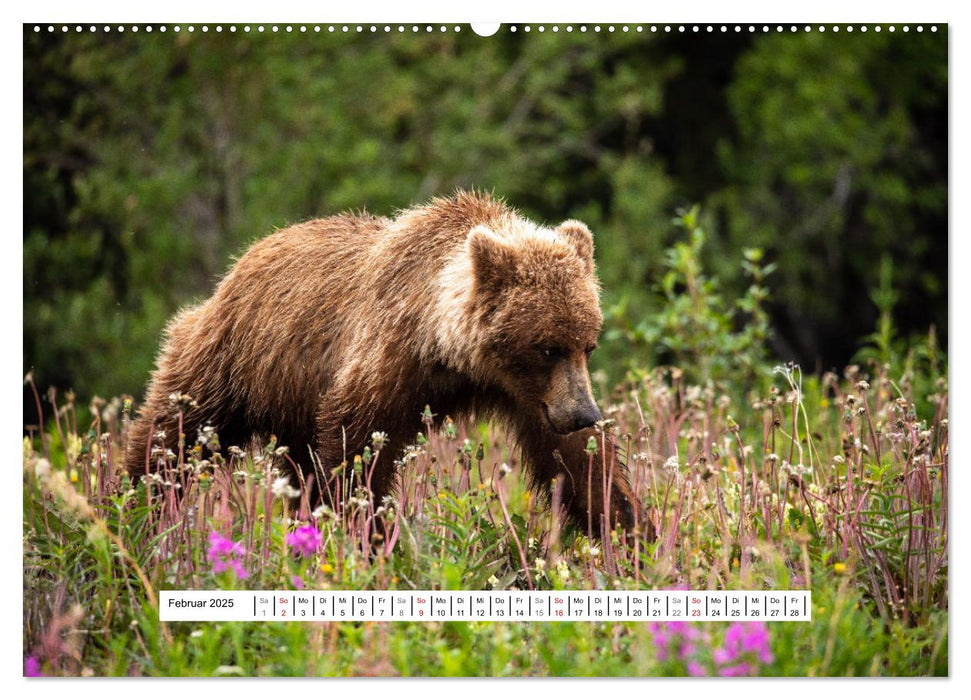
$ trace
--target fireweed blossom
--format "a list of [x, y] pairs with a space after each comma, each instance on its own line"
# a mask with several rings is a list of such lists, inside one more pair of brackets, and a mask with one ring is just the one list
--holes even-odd
[[[696, 651], [696, 642], [704, 638], [699, 630], [685, 622], [676, 621], [672, 622], [656, 622], [650, 624], [649, 629], [652, 635], [656, 649], [656, 656], [659, 661], [666, 661], [673, 656], [680, 661], [687, 663], [691, 660]], [[697, 663], [688, 665], [690, 675], [705, 675], [703, 670]]]
[[767, 625], [763, 622], [733, 622], [725, 634], [722, 647], [716, 648], [713, 653], [713, 659], [719, 667], [718, 675], [727, 677], [751, 675], [758, 670], [759, 664], [770, 664], [774, 659], [770, 649], [770, 637]]
[[[770, 649], [770, 637], [768, 628], [764, 622], [737, 622], [731, 624], [726, 631], [722, 645], [714, 649], [710, 658], [715, 667], [713, 672], [722, 677], [747, 676], [757, 673], [761, 664], [770, 664], [774, 659]], [[656, 659], [661, 662], [673, 661], [680, 662], [689, 676], [705, 676], [712, 672], [706, 667], [705, 656], [698, 654], [699, 648], [709, 647], [710, 635], [686, 623], [686, 622], [653, 622], [648, 626], [656, 648]]]
[[33, 656], [26, 656], [24, 663], [24, 677], [38, 677], [42, 676], [41, 665], [37, 658]]
[[690, 676], [697, 677], [707, 676], [708, 674], [704, 666], [696, 661], [689, 661], [686, 665], [687, 672]]
[[310, 558], [315, 554], [322, 544], [322, 535], [313, 524], [307, 524], [288, 534], [285, 540], [287, 545], [291, 547], [295, 553], [305, 558]]
[[230, 569], [234, 571], [238, 579], [245, 579], [249, 575], [243, 566], [241, 558], [246, 553], [241, 543], [235, 543], [212, 530], [209, 537], [208, 559], [211, 563], [213, 573], [218, 574]]

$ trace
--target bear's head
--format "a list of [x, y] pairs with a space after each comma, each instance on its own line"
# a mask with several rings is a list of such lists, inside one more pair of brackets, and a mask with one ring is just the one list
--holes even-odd
[[602, 417], [593, 399], [587, 362], [596, 345], [603, 318], [599, 303], [599, 285], [595, 275], [592, 232], [582, 223], [570, 220], [553, 229], [541, 228], [517, 219], [506, 227], [478, 225], [471, 230], [467, 243], [474, 281], [472, 304], [480, 337], [480, 360], [490, 381], [500, 386], [522, 410], [545, 422], [556, 433], [567, 434], [593, 425]]

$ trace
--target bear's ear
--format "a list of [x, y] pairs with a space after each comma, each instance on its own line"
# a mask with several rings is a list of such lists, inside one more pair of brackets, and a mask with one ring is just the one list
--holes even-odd
[[561, 236], [575, 248], [579, 257], [585, 264], [587, 272], [593, 272], [594, 266], [594, 252], [593, 235], [587, 226], [578, 220], [566, 220], [555, 229], [556, 236]]
[[484, 287], [494, 290], [498, 290], [514, 277], [516, 267], [515, 252], [513, 248], [486, 226], [477, 225], [470, 232], [468, 239], [468, 248], [476, 281]]

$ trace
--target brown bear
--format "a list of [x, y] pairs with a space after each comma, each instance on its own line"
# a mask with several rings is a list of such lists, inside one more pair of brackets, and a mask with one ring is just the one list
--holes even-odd
[[[497, 199], [478, 193], [460, 192], [404, 211], [393, 219], [350, 214], [309, 221], [278, 231], [252, 245], [219, 284], [211, 299], [180, 312], [170, 323], [145, 402], [131, 432], [126, 463], [135, 479], [152, 468], [147, 449], [151, 433], [164, 429], [171, 444], [177, 431], [169, 398], [172, 393], [186, 394], [196, 401], [183, 412], [183, 431], [190, 436], [207, 424], [217, 429], [222, 445], [244, 445], [254, 436], [275, 434], [307, 476], [314, 474], [313, 457], [325, 474], [364, 449], [375, 430], [387, 434], [384, 453], [397, 455], [423, 428], [422, 411], [429, 404], [439, 417], [487, 417], [502, 423], [517, 440], [533, 482], [548, 492], [552, 479], [563, 475], [563, 504], [569, 516], [586, 532], [589, 520], [598, 535], [603, 525], [633, 528], [633, 495], [620, 460], [595, 457], [590, 479], [589, 437], [604, 440], [593, 426], [602, 417], [593, 399], [586, 361], [596, 346], [602, 321], [591, 231], [577, 220], [549, 228], [528, 221]], [[376, 504], [393, 489], [397, 466], [388, 458], [375, 465], [370, 484]], [[610, 507], [604, 514], [605, 484], [609, 484]], [[603, 463], [612, 465], [612, 475], [603, 474]], [[608, 434], [607, 449], [617, 451]]]

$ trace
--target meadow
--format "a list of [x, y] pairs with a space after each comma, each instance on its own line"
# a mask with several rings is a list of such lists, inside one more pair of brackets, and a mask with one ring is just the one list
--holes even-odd
[[[605, 418], [598, 430], [616, 434], [639, 501], [635, 533], [597, 532], [564, 526], [554, 482], [549, 500], [520, 477], [519, 455], [506, 437], [486, 424], [462, 426], [426, 410], [423, 429], [403, 456], [364, 451], [334, 469], [344, 494], [327, 507], [300, 501], [301, 484], [288, 477], [289, 449], [268, 435], [259, 445], [221, 445], [216, 430], [180, 436], [178, 451], [153, 450], [158, 475], [132, 483], [121, 465], [135, 404], [130, 396], [103, 399], [38, 388], [41, 378], [24, 378], [42, 421], [26, 427], [23, 446], [24, 656], [25, 675], [214, 676], [260, 675], [547, 676], [936, 676], [948, 674], [948, 364], [931, 329], [925, 337], [899, 338], [894, 329], [891, 278], [874, 295], [882, 320], [845, 370], [815, 374], [768, 357], [765, 305], [772, 271], [759, 250], [746, 250], [740, 266], [750, 285], [742, 298], [726, 296], [699, 263], [704, 236], [692, 211], [681, 217], [684, 235], [666, 254], [663, 311], [644, 332], [607, 308], [606, 332], [631, 343], [626, 378], [614, 387], [600, 373], [594, 377]], [[811, 623], [409, 623], [159, 623], [159, 589], [719, 589], [812, 589]], [[401, 484], [394, 498], [376, 504], [366, 489], [368, 471], [379, 461], [401, 459]], [[649, 342], [671, 361], [647, 367], [637, 342]], [[190, 397], [172, 396], [171, 410], [178, 415]], [[386, 540], [373, 539], [377, 519], [385, 521]], [[599, 445], [589, 445], [590, 460], [607, 459]]]

